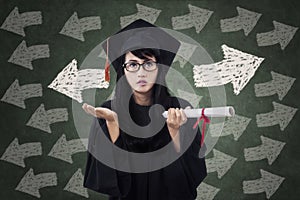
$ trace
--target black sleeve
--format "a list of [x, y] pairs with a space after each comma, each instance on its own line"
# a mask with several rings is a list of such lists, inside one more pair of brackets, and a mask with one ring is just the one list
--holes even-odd
[[[189, 119], [185, 125], [180, 128], [180, 141], [181, 145], [188, 140], [193, 140], [189, 147], [187, 149], [178, 159], [168, 166], [164, 168], [164, 177], [165, 185], [168, 189], [170, 195], [172, 195], [172, 199], [176, 200], [183, 199], [194, 200], [197, 196], [197, 188], [207, 175], [207, 173], [204, 155], [205, 147], [204, 143], [201, 149], [200, 146], [201, 134], [199, 129], [195, 130], [192, 128], [196, 120], [194, 119]], [[194, 138], [190, 138], [193, 132], [196, 134]]]
[[[95, 118], [91, 127], [89, 138], [89, 146], [87, 154], [87, 160], [85, 173], [84, 178], [84, 187], [88, 188], [97, 192], [107, 194], [111, 196], [120, 197], [125, 196], [128, 192], [130, 188], [131, 178], [129, 173], [122, 172], [112, 168], [100, 162], [95, 156], [94, 151], [98, 150], [107, 152], [109, 149], [100, 148], [102, 147], [98, 144], [100, 134], [104, 135], [110, 139], [108, 130], [106, 125], [105, 120]], [[115, 144], [120, 147], [124, 145], [121, 137], [119, 136]]]

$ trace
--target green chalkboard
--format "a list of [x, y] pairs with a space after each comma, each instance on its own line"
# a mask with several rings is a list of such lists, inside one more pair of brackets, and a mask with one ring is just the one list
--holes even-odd
[[[168, 75], [167, 82], [172, 94], [185, 98], [197, 107], [233, 106], [237, 115], [233, 118], [212, 118], [206, 129], [206, 141], [208, 148], [206, 156], [208, 175], [198, 188], [198, 199], [299, 199], [300, 178], [299, 117], [299, 105], [300, 51], [300, 34], [298, 28], [300, 26], [299, 1], [267, 0], [262, 1], [230, 0], [225, 1], [209, 0], [163, 0], [159, 1], [111, 0], [98, 0], [34, 1], [0, 0], [0, 64], [1, 68], [0, 81], [0, 109], [1, 113], [0, 130], [1, 143], [0, 148], [0, 199], [107, 199], [107, 196], [86, 189], [81, 186], [86, 160], [86, 145], [92, 117], [86, 115], [81, 108], [82, 102], [99, 105], [111, 97], [115, 84], [115, 72], [111, 71], [111, 82], [108, 88], [91, 87], [84, 89], [77, 96], [72, 98], [63, 92], [48, 87], [63, 69], [77, 59], [77, 70], [92, 69], [96, 70], [104, 69], [105, 57], [100, 46], [105, 39], [119, 30], [127, 23], [138, 18], [142, 18], [159, 26], [181, 40], [184, 44]], [[211, 78], [201, 83], [208, 76], [211, 68], [218, 69], [220, 83]], [[238, 69], [229, 78], [223, 75], [234, 67]], [[197, 73], [201, 79], [197, 82], [194, 78]], [[193, 71], [194, 66], [198, 66], [199, 71]]]

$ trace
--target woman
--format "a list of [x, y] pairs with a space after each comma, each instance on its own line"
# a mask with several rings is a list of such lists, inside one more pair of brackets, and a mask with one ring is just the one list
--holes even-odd
[[[110, 195], [108, 199], [115, 200], [194, 200], [197, 195], [196, 189], [206, 175], [206, 168], [204, 158], [199, 158], [200, 144], [201, 135], [199, 130], [193, 131], [192, 126], [195, 120], [187, 120], [182, 108], [188, 108], [191, 104], [181, 99], [171, 97], [165, 83], [165, 76], [179, 47], [179, 42], [162, 30], [149, 23], [142, 20], [137, 20], [120, 31], [121, 33], [130, 30], [128, 35], [110, 38], [104, 47], [117, 73], [117, 80], [115, 98], [96, 108], [86, 104], [82, 105], [84, 110], [97, 118], [91, 129], [89, 142], [99, 149], [103, 148], [91, 138], [104, 133], [114, 145], [126, 151], [141, 154], [158, 151], [171, 144], [170, 153], [171, 157], [177, 156], [173, 161], [155, 169], [130, 171], [115, 169], [99, 161], [89, 149], [84, 183], [85, 187]], [[136, 169], [134, 159], [125, 161], [131, 169]], [[161, 115], [164, 110], [168, 110], [168, 116], [166, 120]], [[161, 105], [156, 107], [152, 105]]]

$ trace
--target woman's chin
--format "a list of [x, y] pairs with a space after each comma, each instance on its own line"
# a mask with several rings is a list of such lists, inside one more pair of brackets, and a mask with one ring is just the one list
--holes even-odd
[[134, 91], [141, 94], [145, 93], [146, 95], [146, 93], [150, 92], [151, 88], [150, 88], [146, 86], [140, 86], [136, 88], [135, 87]]

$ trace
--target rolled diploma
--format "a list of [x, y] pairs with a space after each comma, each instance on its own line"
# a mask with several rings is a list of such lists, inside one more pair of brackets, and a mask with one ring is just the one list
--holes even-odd
[[[204, 108], [204, 115], [208, 117], [232, 117], [235, 115], [235, 111], [233, 107], [231, 106], [227, 106], [223, 107], [220, 107]], [[188, 119], [189, 118], [197, 118], [201, 117], [203, 108], [198, 108], [200, 109], [185, 109], [184, 111]], [[162, 113], [163, 117], [167, 118], [168, 114], [167, 110]]]

